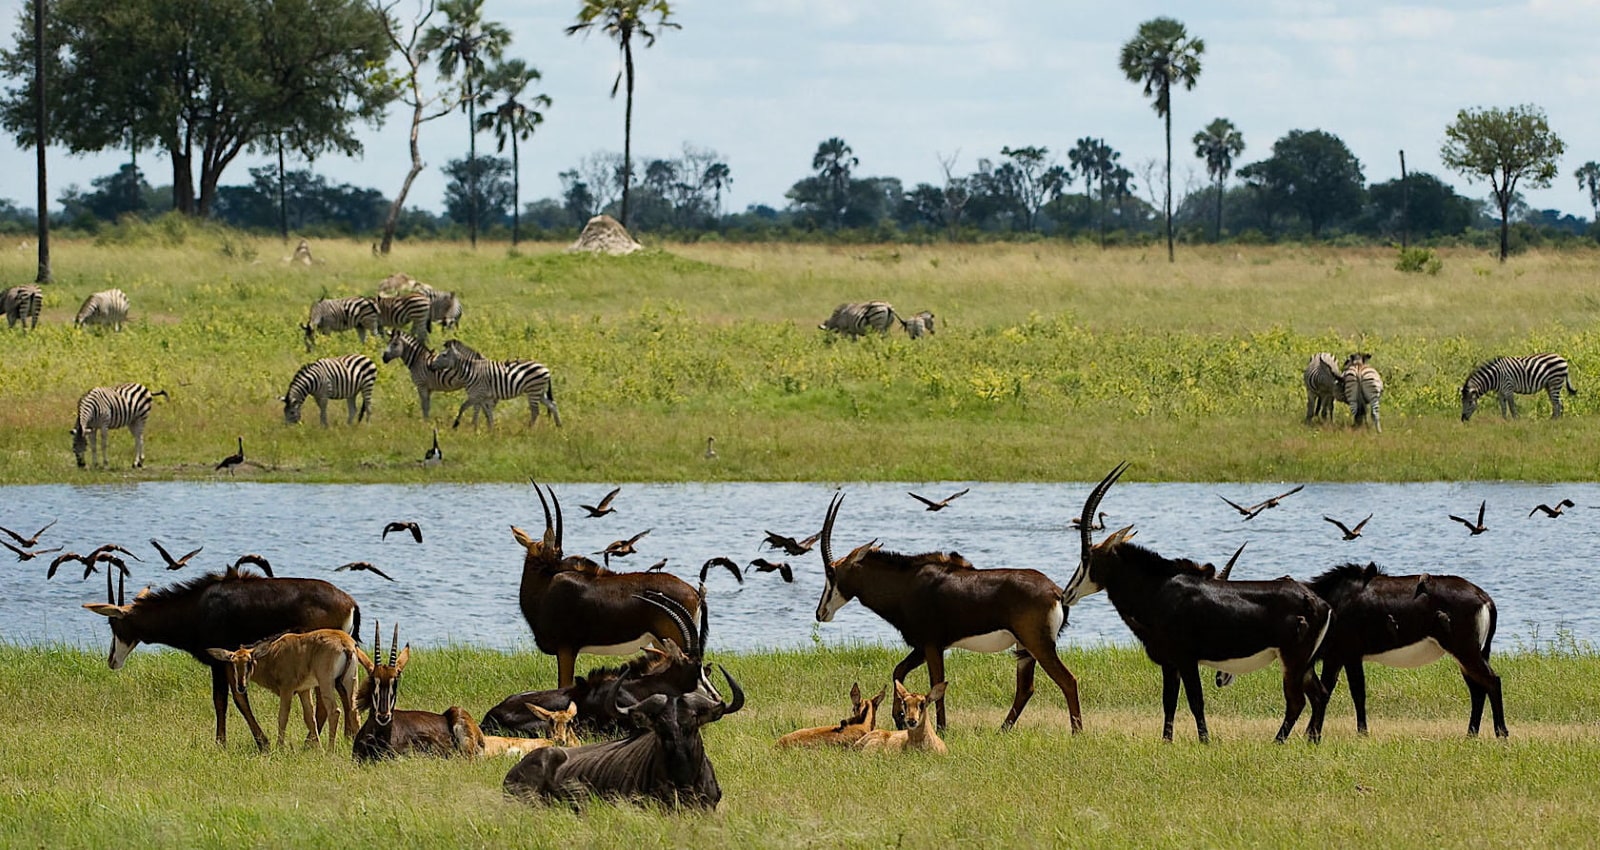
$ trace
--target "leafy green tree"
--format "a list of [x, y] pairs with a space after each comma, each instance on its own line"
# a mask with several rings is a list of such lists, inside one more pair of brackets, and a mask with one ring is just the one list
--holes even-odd
[[558, 177], [563, 185], [561, 204], [571, 218], [574, 225], [580, 228], [599, 211], [600, 204], [589, 184], [577, 169], [570, 169], [559, 173]]
[[1565, 145], [1550, 129], [1542, 108], [1529, 104], [1502, 109], [1490, 108], [1460, 110], [1455, 121], [1445, 128], [1446, 140], [1441, 149], [1441, 158], [1445, 165], [1463, 174], [1471, 182], [1483, 177], [1489, 181], [1500, 216], [1500, 259], [1503, 263], [1507, 257], [1510, 207], [1519, 183], [1524, 181], [1527, 188], [1546, 188], [1557, 174], [1556, 160], [1564, 153]]
[[[479, 171], [470, 164], [476, 159], [475, 146], [476, 136], [480, 129], [475, 112], [480, 103], [478, 84], [486, 72], [485, 58], [498, 62], [510, 40], [510, 33], [504, 26], [483, 19], [483, 0], [440, 0], [438, 7], [445, 17], [444, 24], [424, 30], [419, 46], [423, 54], [435, 56], [440, 75], [446, 82], [454, 81], [459, 72], [460, 84], [455, 100], [467, 114], [469, 130], [468, 179], [475, 179]], [[468, 223], [470, 243], [476, 248], [478, 225], [477, 208], [471, 207]], [[480, 194], [475, 189], [468, 192], [470, 203], [475, 203]]]
[[1230, 120], [1218, 117], [1193, 137], [1197, 157], [1205, 160], [1208, 173], [1216, 183], [1216, 221], [1213, 241], [1219, 241], [1222, 227], [1222, 204], [1225, 182], [1232, 171], [1235, 158], [1245, 150], [1245, 143], [1242, 136]]
[[1450, 186], [1434, 175], [1424, 172], [1412, 172], [1407, 177], [1404, 184], [1398, 179], [1373, 184], [1367, 189], [1371, 209], [1370, 230], [1375, 235], [1387, 236], [1398, 233], [1403, 208], [1411, 231], [1424, 239], [1460, 234], [1469, 229], [1477, 218], [1479, 202], [1461, 196]]
[[1320, 237], [1323, 227], [1331, 221], [1358, 213], [1363, 202], [1364, 179], [1360, 162], [1338, 136], [1319, 130], [1307, 131], [1293, 130], [1273, 144], [1273, 157], [1238, 170], [1239, 175], [1266, 194], [1267, 210], [1284, 209], [1298, 214], [1308, 226], [1314, 239]]
[[672, 11], [667, 0], [583, 0], [576, 22], [566, 28], [566, 34], [588, 33], [591, 29], [599, 28], [617, 42], [625, 64], [614, 82], [611, 95], [614, 99], [619, 87], [625, 80], [626, 88], [625, 119], [621, 206], [619, 220], [626, 228], [629, 214], [629, 188], [632, 182], [631, 151], [631, 123], [635, 77], [633, 53], [633, 40], [636, 35], [646, 48], [653, 46], [659, 33], [667, 29], [680, 29], [681, 25], [669, 19]]
[[1594, 211], [1594, 221], [1600, 224], [1600, 163], [1590, 160], [1575, 170], [1574, 175], [1581, 190], [1585, 191], [1589, 198]]
[[1129, 81], [1143, 85], [1145, 96], [1153, 98], [1153, 109], [1165, 120], [1166, 160], [1166, 188], [1164, 209], [1169, 262], [1175, 261], [1172, 222], [1172, 141], [1171, 90], [1174, 85], [1180, 85], [1186, 90], [1193, 90], [1201, 71], [1201, 56], [1206, 48], [1202, 39], [1190, 37], [1182, 23], [1172, 18], [1158, 17], [1141, 24], [1134, 38], [1123, 45], [1119, 66]]
[[501, 98], [491, 111], [478, 116], [479, 128], [494, 131], [497, 141], [497, 152], [503, 153], [509, 139], [512, 152], [513, 216], [512, 245], [517, 245], [520, 237], [520, 158], [518, 141], [531, 139], [537, 127], [545, 119], [541, 109], [548, 109], [553, 101], [545, 94], [524, 95], [528, 87], [542, 78], [539, 72], [521, 60], [509, 60], [497, 66], [486, 75], [482, 91], [485, 106], [491, 106], [490, 101]]
[[[487, 223], [502, 223], [509, 217], [513, 201], [512, 166], [510, 160], [500, 157], [487, 156], [482, 158], [450, 160], [442, 170], [448, 179], [445, 191], [446, 218], [465, 225], [473, 215], [481, 215]], [[476, 199], [470, 196], [476, 192]]]
[[1106, 218], [1109, 177], [1118, 166], [1119, 154], [1102, 140], [1085, 137], [1078, 140], [1073, 150], [1069, 151], [1069, 162], [1085, 179], [1086, 195], [1091, 194], [1094, 185], [1098, 180], [1100, 201], [1098, 221], [1100, 244], [1104, 249], [1106, 240]]
[[843, 138], [831, 137], [820, 143], [813, 157], [812, 166], [826, 194], [826, 219], [834, 227], [841, 226], [848, 205], [852, 171], [860, 162]]
[[1071, 182], [1072, 176], [1066, 169], [1050, 158], [1048, 148], [1037, 146], [1013, 148], [1008, 146], [1002, 148], [1001, 154], [1008, 159], [996, 172], [998, 189], [1015, 202], [1023, 216], [1026, 231], [1037, 230], [1039, 211], [1048, 203], [1058, 197]]

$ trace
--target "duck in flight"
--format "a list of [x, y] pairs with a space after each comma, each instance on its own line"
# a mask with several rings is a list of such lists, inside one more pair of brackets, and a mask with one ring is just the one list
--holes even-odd
[[581, 505], [579, 506], [588, 512], [588, 517], [600, 517], [615, 512], [615, 509], [611, 507], [611, 503], [618, 494], [622, 488], [618, 487], [613, 489], [609, 492], [599, 501], [598, 505]]
[[801, 540], [775, 533], [768, 530], [763, 544], [773, 549], [782, 549], [788, 556], [797, 557], [811, 551], [820, 536], [820, 532]]
[[757, 573], [778, 572], [783, 581], [787, 583], [793, 583], [793, 571], [791, 565], [786, 562], [771, 562], [763, 558], [759, 558], [752, 560], [746, 570], [747, 574], [752, 567]]
[[30, 537], [24, 537], [10, 530], [0, 526], [0, 530], [15, 540], [23, 547], [27, 548], [31, 548], [37, 545], [40, 536], [51, 527], [56, 524], [57, 520], [53, 520]]
[[1322, 517], [1324, 520], [1337, 526], [1343, 534], [1343, 540], [1348, 541], [1353, 540], [1361, 536], [1363, 527], [1372, 518], [1373, 514], [1369, 513], [1369, 515], [1353, 527], [1348, 527], [1338, 520], [1327, 516]]
[[1535, 513], [1542, 512], [1552, 518], [1561, 516], [1566, 508], [1575, 507], [1574, 502], [1569, 499], [1563, 499], [1554, 507], [1544, 504], [1536, 505], [1527, 516], [1532, 517]]
[[20, 548], [0, 539], [0, 544], [16, 554], [19, 562], [24, 562], [29, 561], [38, 556], [62, 551], [63, 546], [59, 546], [49, 549], [36, 549], [30, 550]]
[[1471, 522], [1461, 517], [1454, 515], [1449, 515], [1449, 518], [1465, 525], [1468, 529], [1471, 536], [1476, 536], [1488, 530], [1484, 523], [1484, 517], [1486, 505], [1486, 499], [1480, 505], [1476, 523]]
[[647, 529], [630, 538], [613, 542], [600, 551], [594, 554], [603, 554], [607, 567], [610, 557], [623, 557], [636, 553], [635, 544], [646, 535], [650, 533], [651, 529]]
[[955, 493], [941, 500], [937, 501], [931, 500], [915, 493], [907, 493], [912, 497], [925, 505], [927, 511], [939, 511], [949, 506], [949, 503], [970, 491], [970, 487]]
[[335, 568], [334, 571], [365, 571], [373, 573], [380, 577], [390, 581], [396, 581], [377, 567], [366, 561], [350, 562]]
[[418, 523], [410, 521], [394, 521], [387, 524], [383, 530], [381, 538], [386, 540], [387, 534], [391, 532], [408, 531], [417, 543], [423, 542], [423, 537]]
[[192, 557], [202, 551], [203, 546], [197, 548], [177, 559], [173, 558], [157, 539], [152, 538], [149, 542], [155, 548], [165, 561], [168, 570], [175, 570], [180, 569], [186, 565]]

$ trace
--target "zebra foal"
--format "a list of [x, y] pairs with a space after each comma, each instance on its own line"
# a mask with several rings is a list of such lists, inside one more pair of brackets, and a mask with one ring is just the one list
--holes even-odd
[[357, 331], [359, 343], [365, 344], [368, 333], [378, 334], [379, 320], [377, 309], [372, 300], [363, 296], [353, 296], [339, 299], [321, 299], [312, 305], [307, 323], [301, 324], [307, 352], [313, 351], [316, 332], [330, 334], [353, 329]]
[[1521, 357], [1499, 357], [1478, 367], [1469, 375], [1461, 389], [1462, 421], [1467, 422], [1475, 412], [1480, 397], [1492, 390], [1498, 394], [1502, 418], [1519, 416], [1513, 394], [1535, 394], [1542, 389], [1547, 392], [1552, 406], [1552, 419], [1560, 418], [1564, 412], [1560, 394], [1563, 388], [1574, 397], [1579, 393], [1570, 383], [1567, 360], [1557, 355], [1546, 353]]
[[327, 404], [329, 399], [347, 399], [348, 414], [347, 425], [358, 420], [356, 397], [361, 396], [359, 419], [369, 419], [371, 398], [377, 371], [376, 365], [366, 355], [354, 354], [336, 357], [324, 358], [302, 366], [292, 378], [286, 395], [280, 399], [284, 404], [284, 416], [287, 424], [299, 424], [301, 417], [301, 409], [306, 398], [311, 396], [318, 405], [322, 427], [328, 427]]
[[1307, 394], [1306, 425], [1316, 419], [1327, 421], [1331, 419], [1335, 397], [1341, 394], [1341, 375], [1334, 356], [1328, 352], [1319, 352], [1311, 357], [1304, 372], [1304, 386]]
[[[135, 443], [135, 455], [134, 468], [142, 468], [144, 457], [144, 431], [154, 395], [168, 396], [164, 390], [153, 393], [140, 383], [126, 383], [114, 386], [93, 388], [79, 399], [75, 423], [71, 431], [77, 466], [83, 469], [86, 465], [84, 455], [87, 448], [95, 466], [109, 466], [108, 438], [110, 429], [126, 427], [133, 436]], [[97, 433], [99, 438], [98, 451], [95, 440]]]
[[486, 359], [456, 340], [450, 340], [439, 355], [434, 358], [431, 370], [459, 370], [465, 375], [467, 398], [462, 404], [452, 427], [458, 427], [465, 412], [471, 406], [474, 410], [474, 423], [477, 418], [477, 411], [482, 411], [491, 430], [494, 424], [494, 408], [499, 401], [527, 395], [530, 412], [530, 426], [536, 424], [541, 403], [548, 409], [557, 426], [562, 425], [553, 394], [550, 370], [541, 363], [520, 360], [500, 361]]
[[81, 327], [91, 324], [112, 326], [116, 331], [121, 331], [128, 317], [129, 303], [126, 295], [121, 289], [111, 289], [94, 293], [86, 298], [75, 317], [74, 326]]
[[1368, 353], [1353, 353], [1347, 357], [1340, 381], [1346, 403], [1351, 407], [1354, 426], [1362, 425], [1369, 412], [1375, 431], [1382, 432], [1378, 409], [1384, 385], [1380, 374], [1368, 362], [1372, 356]]
[[426, 420], [430, 418], [431, 394], [435, 392], [447, 392], [465, 389], [467, 382], [466, 370], [459, 368], [437, 369], [434, 364], [438, 357], [433, 351], [402, 330], [396, 329], [391, 332], [390, 340], [382, 356], [384, 364], [398, 358], [405, 364], [418, 393], [422, 414]]
[[40, 286], [28, 284], [11, 287], [0, 294], [0, 312], [6, 316], [8, 329], [15, 326], [20, 321], [25, 329], [36, 328], [42, 305], [43, 294]]

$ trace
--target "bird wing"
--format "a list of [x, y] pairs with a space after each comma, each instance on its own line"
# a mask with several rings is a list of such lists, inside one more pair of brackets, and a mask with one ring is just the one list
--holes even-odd
[[932, 507], [937, 507], [942, 506], [938, 503], [913, 492], [907, 492], [910, 496], [927, 506]]
[[178, 564], [163, 546], [159, 543], [157, 539], [152, 538], [149, 542], [155, 548], [165, 561], [169, 568], [176, 568]]
[[1450, 519], [1461, 523], [1469, 528], [1475, 528], [1474, 524], [1464, 518], [1454, 515], [1448, 515]]
[[612, 501], [618, 494], [621, 488], [619, 486], [606, 494], [601, 500], [597, 508], [603, 510], [609, 507]]
[[11, 537], [19, 543], [19, 544], [28, 545], [28, 540], [15, 532], [3, 527], [0, 527], [0, 532], [3, 532]]
[[970, 491], [970, 487], [962, 490], [951, 495], [944, 500], [945, 504], [966, 494]]
[[423, 536], [419, 524], [415, 522], [407, 522], [406, 526], [414, 538], [415, 542], [419, 543], [419, 544], [423, 542]]
[[1351, 533], [1359, 533], [1364, 527], [1374, 514], [1369, 513], [1369, 515], [1356, 525], [1351, 531]]
[[1273, 501], [1282, 499], [1299, 492], [1303, 489], [1305, 485], [1301, 484], [1278, 496], [1274, 497]]
[[1486, 500], [1482, 500], [1478, 514], [1477, 526], [1482, 527], [1486, 508]]
[[1248, 515], [1252, 512], [1252, 508], [1246, 508], [1236, 503], [1224, 496], [1218, 495], [1221, 499], [1234, 509], [1241, 514]]
[[50, 549], [37, 549], [27, 554], [34, 556], [63, 551], [64, 546], [58, 546]]
[[249, 564], [254, 565], [262, 569], [265, 574], [270, 578], [275, 577], [270, 564], [265, 557], [255, 554], [244, 554], [233, 564], [236, 569], [243, 564]]
[[183, 555], [178, 561], [178, 564], [181, 565], [185, 564], [191, 558], [203, 550], [203, 545]]
[[778, 564], [777, 568], [779, 573], [785, 583], [793, 583], [793, 573], [792, 566], [785, 562]]
[[33, 536], [32, 541], [37, 542], [38, 537], [50, 528], [54, 526], [59, 520], [54, 519], [38, 530]]
[[385, 540], [388, 533], [400, 530], [404, 528], [403, 523], [394, 522], [390, 522], [383, 529], [380, 539]]
[[85, 563], [91, 563], [75, 552], [66, 552], [52, 560], [47, 572], [47, 579], [52, 579], [55, 574], [61, 565], [70, 560], [76, 560]]
[[364, 568], [367, 570], [389, 581], [396, 581], [393, 578], [378, 568], [369, 564]]
[[723, 567], [733, 574], [741, 585], [744, 581], [743, 576], [737, 564], [730, 559], [720, 556], [709, 559], [703, 564], [699, 581], [704, 582], [707, 574], [712, 567], [717, 566]]
[[1346, 526], [1341, 522], [1333, 518], [1324, 515], [1324, 520], [1333, 524], [1339, 528], [1344, 534], [1348, 535], [1351, 533], [1351, 529]]
[[639, 533], [630, 538], [625, 543], [630, 546], [636, 543], [645, 536], [649, 534], [652, 529], [647, 529]]
[[20, 560], [22, 555], [31, 554], [15, 546], [0, 539], [0, 545], [4, 545], [5, 547], [18, 555]]
[[1536, 513], [1543, 511], [1547, 514], [1553, 514], [1553, 513], [1550, 507], [1544, 504], [1537, 505], [1529, 512], [1528, 517], [1532, 517]]

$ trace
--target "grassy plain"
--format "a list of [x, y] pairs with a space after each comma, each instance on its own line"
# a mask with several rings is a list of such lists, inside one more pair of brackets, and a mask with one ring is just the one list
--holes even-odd
[[[281, 242], [158, 225], [114, 240], [57, 242], [44, 319], [37, 333], [0, 335], [0, 483], [208, 478], [241, 434], [251, 461], [240, 475], [271, 481], [580, 480], [1087, 480], [1126, 457], [1136, 480], [1595, 480], [1600, 422], [1587, 399], [1600, 394], [1600, 297], [1590, 284], [1600, 273], [1600, 251], [1527, 254], [1502, 265], [1476, 250], [1445, 251], [1438, 276], [1398, 273], [1392, 250], [1324, 247], [1189, 247], [1170, 265], [1158, 250], [1051, 244], [896, 246], [670, 245], [624, 259], [565, 255], [557, 245], [402, 245], [387, 259], [354, 242], [316, 242], [314, 267], [289, 266]], [[432, 435], [401, 365], [381, 366], [372, 424], [345, 427], [342, 402], [330, 404], [331, 428], [284, 426], [279, 398], [306, 355], [297, 326], [316, 297], [368, 293], [395, 270], [461, 294], [467, 309], [460, 337], [489, 356], [534, 358], [551, 366], [565, 427], [529, 426], [526, 404], [501, 403], [497, 431], [449, 428], [461, 394], [434, 397], [447, 463], [433, 470], [417, 464]], [[1505, 423], [1491, 408], [1463, 427], [1456, 392], [1474, 363], [1492, 356], [1548, 350], [1567, 356], [1580, 392], [1564, 421], [1550, 423], [1545, 399], [1523, 397], [1524, 419]], [[151, 417], [145, 470], [131, 472], [129, 435], [113, 433], [111, 472], [78, 472], [66, 436], [78, 396], [92, 386], [130, 380], [170, 390]], [[1386, 379], [1382, 435], [1338, 425], [1306, 428], [1300, 374], [1311, 352], [1369, 350]], [[837, 302], [877, 298], [938, 314], [937, 336], [833, 341], [815, 328]], [[134, 322], [122, 334], [74, 331], [70, 318], [87, 293], [115, 285], [130, 293]], [[0, 281], [31, 280], [34, 254], [23, 246], [0, 253]], [[359, 350], [353, 334], [321, 338], [315, 357]], [[704, 460], [705, 437], [717, 437], [717, 460]], [[380, 341], [361, 349], [377, 360]]]
[[[1071, 737], [1060, 692], [1044, 684], [1013, 733], [996, 731], [1011, 696], [1011, 667], [1004, 657], [954, 653], [950, 667], [950, 757], [887, 758], [844, 752], [776, 752], [771, 741], [794, 728], [838, 721], [852, 680], [876, 688], [896, 659], [892, 649], [833, 649], [720, 657], [752, 695], [746, 710], [708, 728], [705, 739], [726, 797], [715, 814], [672, 816], [633, 806], [594, 805], [586, 814], [509, 802], [499, 788], [510, 761], [465, 762], [416, 759], [358, 768], [342, 744], [334, 754], [291, 749], [258, 756], [236, 712], [225, 752], [211, 744], [208, 676], [187, 656], [140, 649], [121, 672], [108, 671], [101, 654], [67, 649], [0, 648], [0, 845], [11, 847], [553, 847], [618, 846], [879, 847], [883, 846], [1402, 847], [1590, 846], [1600, 822], [1600, 697], [1594, 688], [1600, 655], [1546, 645], [1499, 656], [1512, 738], [1465, 739], [1467, 695], [1451, 664], [1408, 671], [1369, 669], [1371, 737], [1358, 739], [1346, 690], [1337, 692], [1323, 745], [1269, 743], [1280, 718], [1282, 693], [1270, 672], [1242, 678], [1225, 691], [1206, 687], [1213, 744], [1199, 745], [1186, 710], [1180, 707], [1175, 743], [1160, 744], [1159, 673], [1134, 649], [1065, 650], [1082, 686], [1086, 731]], [[454, 702], [479, 713], [509, 693], [554, 681], [553, 665], [543, 656], [455, 648], [416, 650], [401, 691], [400, 706], [440, 710]], [[273, 714], [273, 697], [256, 697], [257, 715]]]

